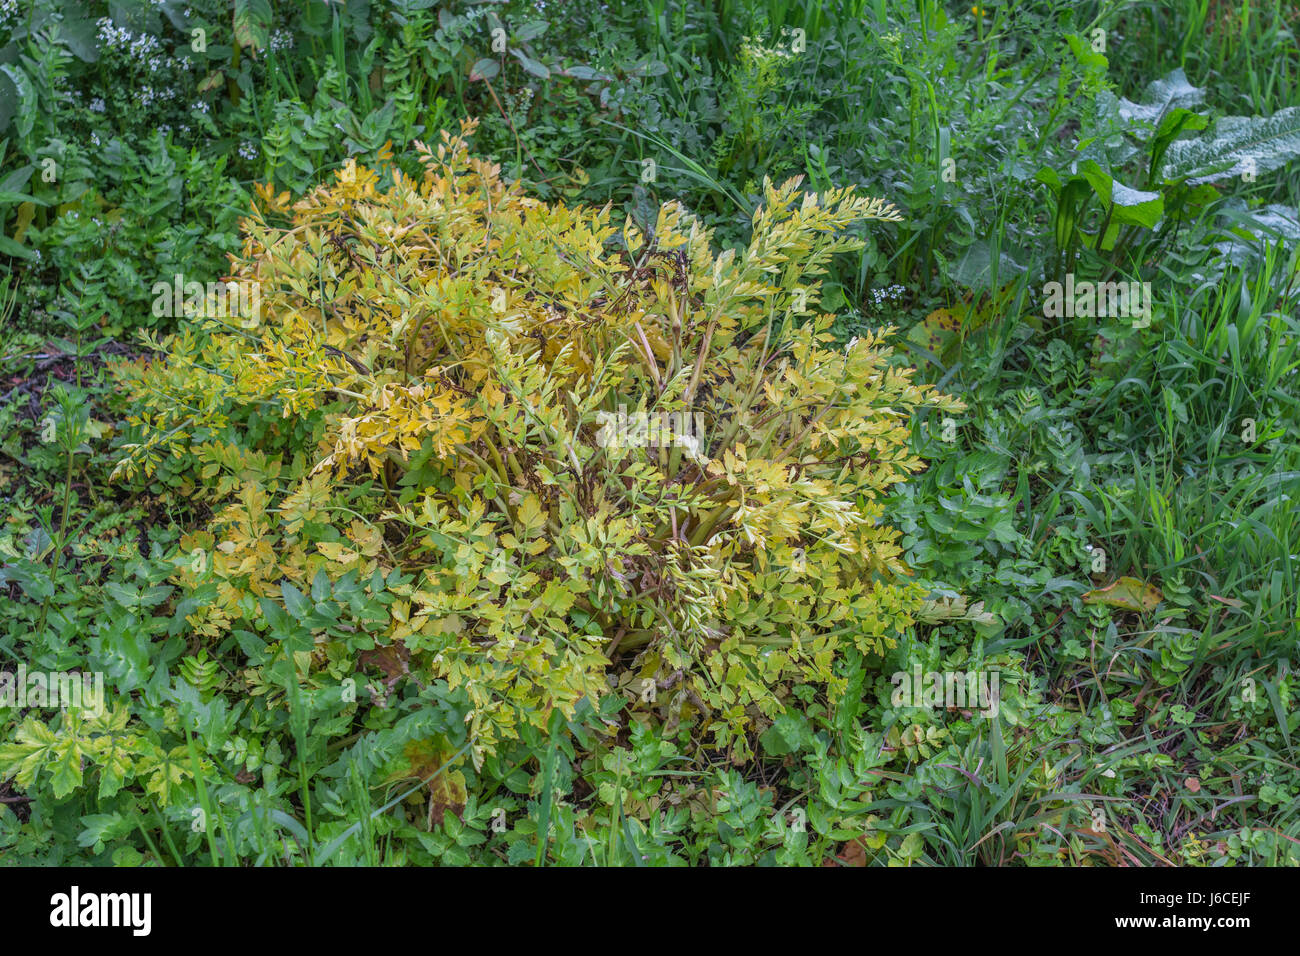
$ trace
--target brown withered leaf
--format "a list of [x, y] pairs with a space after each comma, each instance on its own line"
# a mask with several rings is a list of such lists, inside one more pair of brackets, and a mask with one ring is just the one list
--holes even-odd
[[403, 644], [396, 643], [391, 645], [377, 647], [373, 649], [361, 651], [358, 656], [358, 663], [363, 668], [374, 665], [380, 668], [384, 673], [386, 678], [385, 683], [389, 692], [401, 676], [409, 673], [409, 652]]
[[442, 822], [445, 812], [449, 810], [459, 817], [464, 810], [467, 798], [466, 782], [462, 771], [444, 765], [451, 755], [437, 740], [409, 741], [403, 750], [406, 766], [391, 774], [386, 782], [417, 779], [428, 781], [428, 821], [429, 829]]
[[829, 857], [823, 861], [822, 867], [867, 867], [867, 856], [866, 849], [860, 841], [856, 839], [845, 843], [833, 858]]

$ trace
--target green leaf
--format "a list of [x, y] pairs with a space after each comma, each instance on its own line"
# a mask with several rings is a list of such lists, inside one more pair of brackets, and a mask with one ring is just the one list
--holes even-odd
[[48, 202], [39, 198], [25, 194], [6, 190], [0, 190], [0, 203], [13, 204], [19, 204], [25, 202], [31, 202], [37, 205], [44, 206], [49, 206]]
[[512, 48], [510, 52], [518, 59], [527, 72], [542, 79], [549, 79], [550, 73], [549, 69], [543, 64], [525, 54], [520, 50]]
[[1081, 36], [1071, 34], [1065, 37], [1067, 43], [1080, 65], [1088, 72], [1104, 74], [1108, 67], [1108, 61], [1105, 55], [1093, 50], [1089, 41]]
[[471, 82], [478, 80], [489, 80], [498, 75], [501, 66], [497, 60], [489, 58], [482, 58], [474, 63], [471, 69], [470, 78]]
[[1204, 100], [1204, 90], [1191, 86], [1183, 71], [1180, 67], [1163, 78], [1151, 82], [1145, 89], [1139, 104], [1122, 98], [1118, 99], [1119, 113], [1122, 119], [1163, 125], [1162, 119], [1172, 110], [1201, 104]]
[[79, 19], [66, 18], [61, 22], [58, 38], [80, 60], [87, 63], [94, 63], [98, 60], [97, 29], [94, 20], [88, 17]]
[[[31, 134], [36, 118], [39, 113], [38, 94], [24, 71], [19, 67], [9, 64], [0, 64], [0, 74], [7, 78], [16, 92], [16, 106], [14, 112], [10, 114], [17, 117], [15, 124], [19, 137], [24, 139]], [[7, 120], [4, 91], [0, 89], [0, 120]], [[0, 122], [0, 129], [4, 124]]]
[[281, 583], [281, 590], [286, 609], [291, 617], [301, 621], [311, 613], [312, 606], [304, 594], [291, 584], [286, 581]]
[[542, 20], [534, 20], [528, 22], [516, 32], [515, 39], [521, 42], [527, 42], [543, 34], [549, 28], [549, 22]]
[[1111, 207], [1111, 223], [1140, 225], [1152, 229], [1163, 215], [1164, 201], [1160, 193], [1134, 189], [1116, 181], [1093, 160], [1087, 160], [1080, 164], [1078, 173], [1084, 177], [1100, 200]]
[[234, 36], [237, 45], [257, 51], [263, 49], [268, 43], [272, 14], [271, 6], [269, 0], [234, 0], [233, 28]]
[[1166, 182], [1186, 181], [1192, 185], [1249, 174], [1260, 175], [1285, 165], [1300, 155], [1300, 107], [1287, 107], [1268, 117], [1225, 117], [1216, 122], [1209, 132], [1196, 139], [1180, 140], [1170, 144], [1159, 176]]
[[102, 814], [91, 814], [80, 817], [83, 829], [77, 838], [78, 845], [94, 849], [95, 854], [103, 851], [105, 843], [122, 837], [130, 833], [136, 826], [135, 821], [118, 812]]
[[118, 605], [128, 609], [136, 608], [140, 601], [140, 592], [135, 586], [111, 581], [103, 585], [103, 589]]
[[60, 741], [55, 750], [56, 756], [50, 765], [53, 794], [58, 800], [66, 796], [82, 783], [81, 752], [77, 740], [69, 738]]

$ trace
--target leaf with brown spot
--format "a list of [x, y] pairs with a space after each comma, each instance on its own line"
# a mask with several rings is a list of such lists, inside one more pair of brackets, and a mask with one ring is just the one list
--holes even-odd
[[1160, 590], [1135, 578], [1124, 576], [1105, 588], [1090, 590], [1081, 597], [1085, 604], [1102, 604], [1112, 607], [1142, 613], [1152, 611], [1164, 598]]
[[463, 773], [446, 765], [452, 753], [441, 739], [408, 742], [403, 750], [404, 766], [394, 771], [385, 782], [390, 783], [413, 779], [427, 781], [429, 796], [429, 818], [431, 825], [442, 821], [445, 811], [450, 810], [458, 816], [463, 812], [467, 798], [466, 780]]
[[909, 343], [919, 347], [940, 358], [956, 338], [966, 311], [965, 305], [958, 305], [952, 309], [942, 308], [934, 310], [908, 332], [906, 338]]

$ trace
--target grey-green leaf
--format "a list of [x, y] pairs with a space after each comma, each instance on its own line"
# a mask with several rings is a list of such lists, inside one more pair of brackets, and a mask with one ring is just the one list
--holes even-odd
[[1119, 99], [1119, 115], [1126, 120], [1136, 120], [1153, 124], [1157, 123], [1163, 114], [1174, 108], [1189, 108], [1204, 102], [1204, 91], [1189, 84], [1181, 67], [1168, 75], [1149, 84], [1144, 91], [1141, 103], [1134, 103], [1123, 98]]
[[1244, 175], [1261, 175], [1284, 165], [1300, 155], [1300, 107], [1287, 107], [1268, 117], [1224, 117], [1200, 138], [1176, 141], [1170, 145], [1160, 175], [1167, 183], [1184, 180], [1193, 185]]

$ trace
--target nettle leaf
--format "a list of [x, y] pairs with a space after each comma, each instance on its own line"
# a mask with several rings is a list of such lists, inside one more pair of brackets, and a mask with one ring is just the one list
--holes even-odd
[[1169, 145], [1159, 176], [1166, 182], [1186, 181], [1191, 186], [1235, 177], [1261, 175], [1286, 165], [1300, 155], [1300, 107], [1287, 107], [1268, 117], [1226, 117], [1219, 120], [1200, 138], [1175, 141]]

